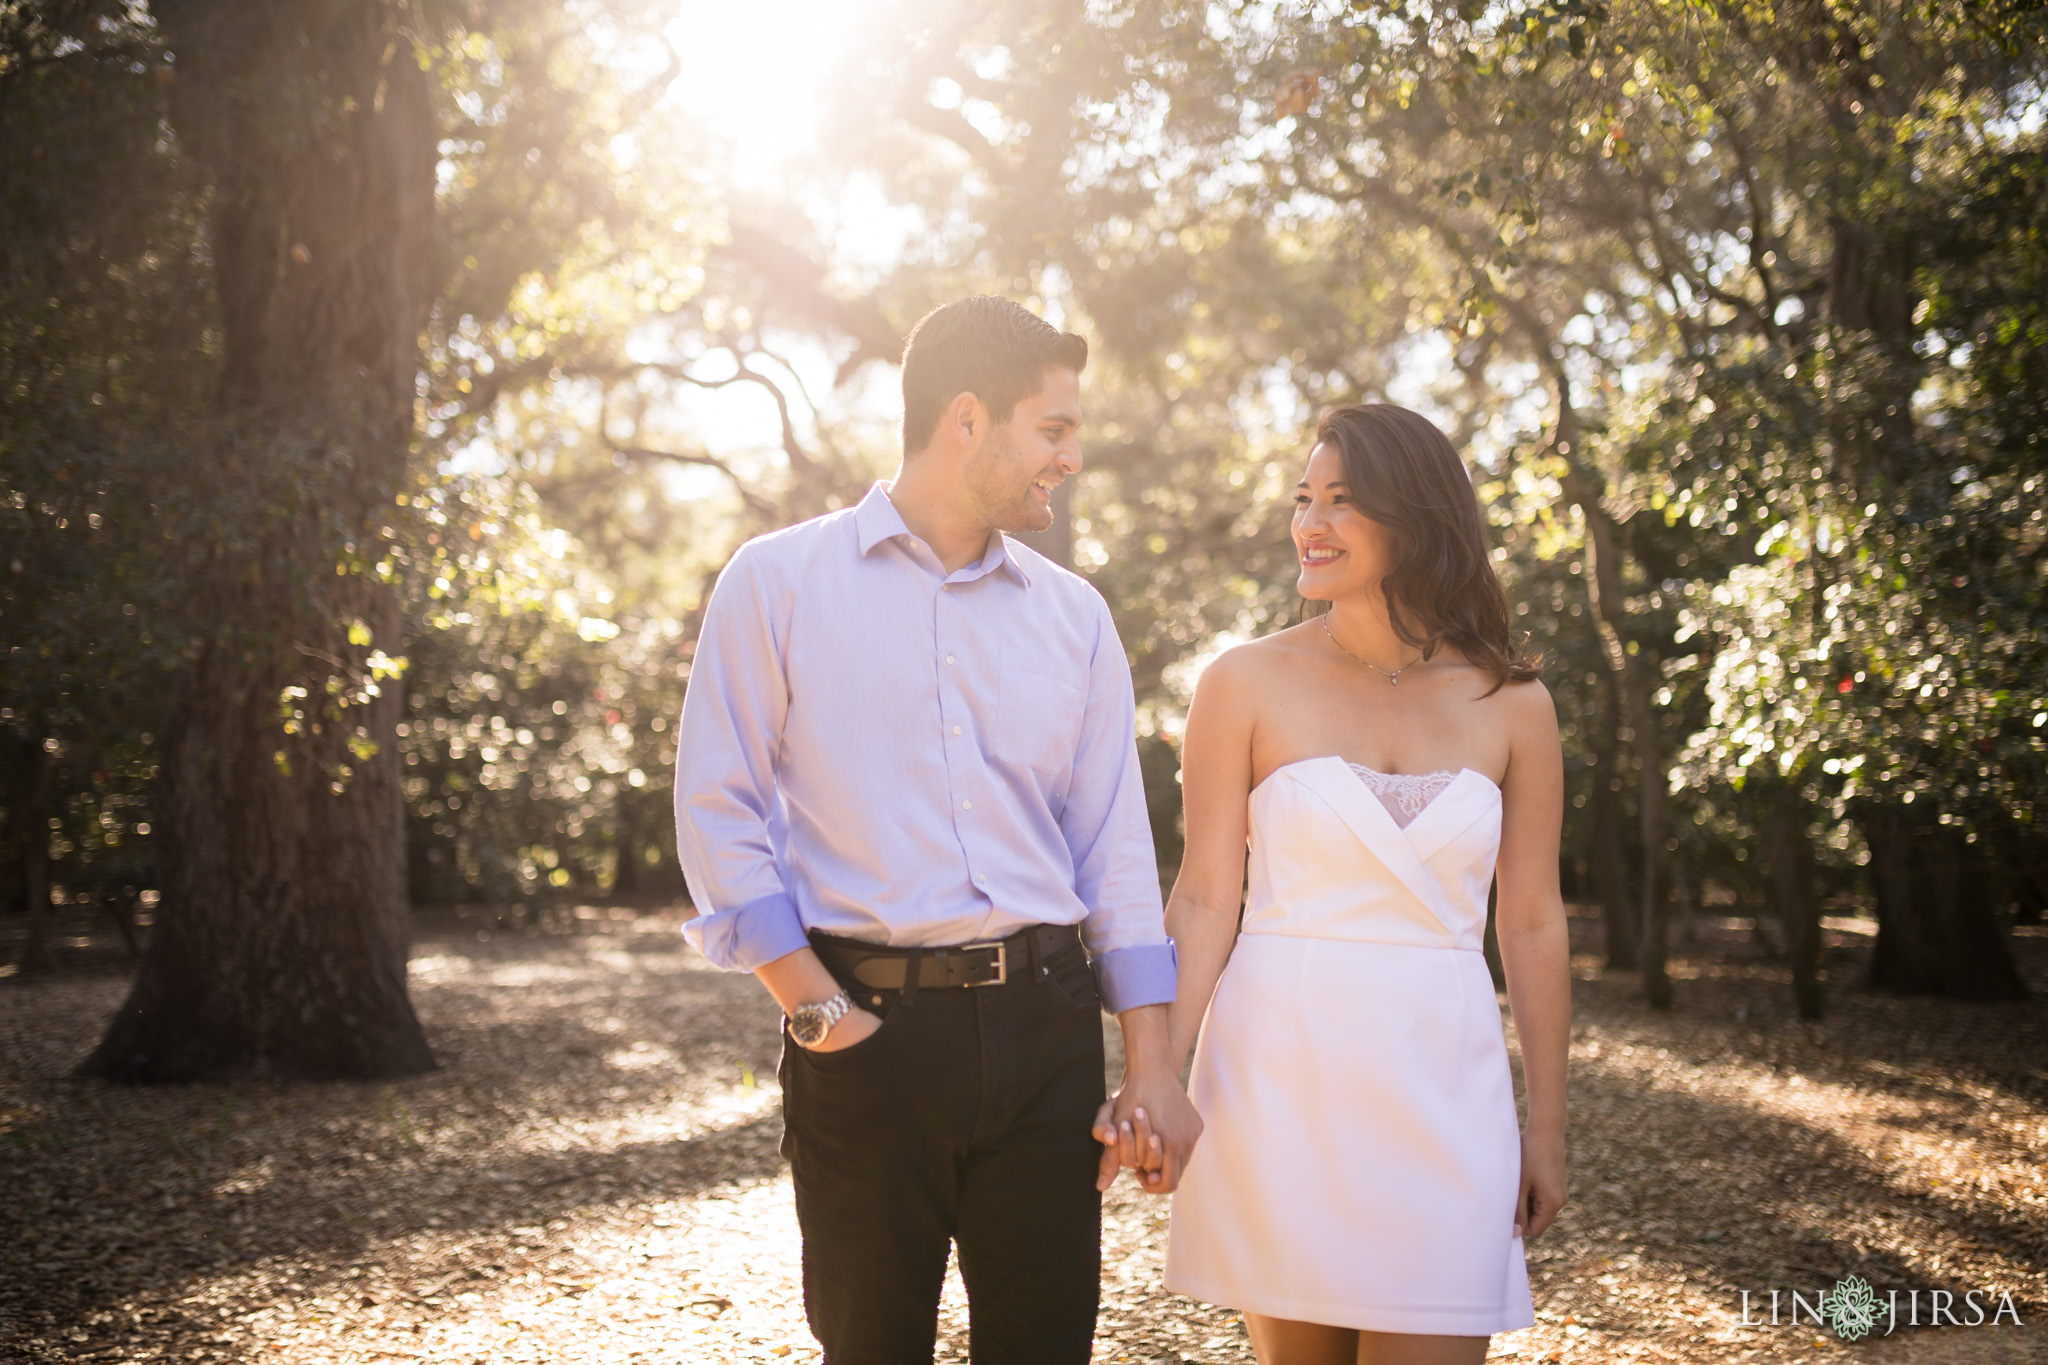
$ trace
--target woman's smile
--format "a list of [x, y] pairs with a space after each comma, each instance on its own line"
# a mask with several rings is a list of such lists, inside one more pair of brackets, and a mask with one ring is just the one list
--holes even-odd
[[1346, 553], [1339, 547], [1332, 545], [1311, 543], [1304, 546], [1300, 556], [1300, 562], [1307, 568], [1327, 566]]

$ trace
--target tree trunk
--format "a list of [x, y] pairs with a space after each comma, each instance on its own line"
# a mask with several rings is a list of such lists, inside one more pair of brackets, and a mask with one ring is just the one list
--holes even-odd
[[1669, 895], [1665, 776], [1657, 741], [1653, 697], [1654, 677], [1647, 661], [1631, 656], [1616, 523], [1605, 505], [1605, 477], [1584, 462], [1578, 447], [1583, 427], [1572, 402], [1569, 369], [1553, 335], [1525, 300], [1504, 299], [1509, 315], [1537, 346], [1553, 383], [1557, 408], [1553, 452], [1565, 460], [1562, 495], [1584, 517], [1587, 582], [1608, 664], [1609, 684], [1621, 697], [1639, 767], [1639, 806], [1642, 835], [1641, 937], [1637, 946], [1645, 1001], [1655, 1010], [1671, 1009], [1675, 999], [1667, 970]]
[[102, 897], [103, 907], [123, 941], [128, 955], [132, 959], [140, 958], [142, 951], [135, 920], [135, 902], [132, 897], [118, 893]]
[[2037, 924], [2042, 921], [2044, 905], [2048, 905], [2048, 878], [2044, 878], [2043, 841], [2022, 836], [2008, 828], [1995, 837], [1981, 830], [1979, 849], [1992, 866], [1994, 907], [2011, 906], [2016, 924]]
[[2044, 888], [2039, 844], [2033, 840], [2017, 845], [2017, 860], [2011, 865], [2012, 889], [2015, 900], [2016, 923], [2032, 925], [2041, 923], [2048, 905], [2048, 890]]
[[26, 933], [19, 965], [24, 973], [48, 972], [54, 965], [49, 951], [48, 928], [50, 901], [49, 864], [49, 807], [55, 764], [39, 739], [27, 739], [20, 742], [23, 785], [21, 802], [14, 814], [15, 867], [27, 920]]
[[1766, 803], [1772, 884], [1791, 966], [1795, 1004], [1800, 1018], [1819, 1019], [1823, 1014], [1823, 993], [1820, 975], [1822, 944], [1816, 866], [1810, 836], [1810, 812], [1802, 795], [1790, 783], [1773, 783]]
[[1702, 880], [1694, 860], [1681, 855], [1673, 864], [1674, 894], [1680, 916], [1678, 940], [1683, 946], [1696, 947], [1700, 940], [1700, 920], [1702, 916]]
[[[311, 1079], [388, 1077], [428, 1071], [435, 1063], [407, 995], [408, 912], [397, 743], [401, 691], [371, 671], [372, 650], [398, 651], [402, 619], [395, 591], [363, 572], [336, 572], [345, 543], [373, 545], [408, 461], [431, 246], [436, 132], [427, 83], [412, 46], [422, 20], [413, 10], [372, 0], [228, 6], [197, 0], [161, 0], [152, 8], [177, 59], [172, 114], [179, 140], [212, 177], [210, 235], [222, 317], [221, 441], [194, 456], [197, 479], [275, 481], [293, 498], [268, 541], [223, 527], [204, 599], [219, 624], [189, 672], [162, 743], [158, 797], [160, 908], [135, 987], [81, 1074], [135, 1081], [172, 1081], [247, 1075]], [[288, 735], [279, 711], [288, 686], [305, 688], [300, 734]]]
[[1830, 219], [1831, 251], [1828, 292], [1830, 316], [1842, 327], [1872, 333], [1894, 350], [1913, 335], [1913, 315], [1918, 301], [1913, 286], [1914, 264], [1911, 238], [1894, 231], [1888, 234], [1872, 224], [1838, 217]]
[[1638, 795], [1642, 860], [1638, 955], [1645, 1001], [1657, 1010], [1671, 1009], [1675, 999], [1667, 970], [1669, 885], [1665, 778], [1657, 741], [1651, 671], [1645, 661], [1631, 654], [1626, 628], [1627, 612], [1615, 524], [1589, 474], [1575, 467], [1565, 480], [1567, 494], [1581, 510], [1586, 524], [1587, 575], [1608, 663], [1608, 681], [1621, 699], [1638, 762]]
[[1760, 893], [1756, 910], [1751, 919], [1752, 941], [1761, 953], [1768, 957], [1776, 958], [1783, 955], [1784, 949], [1779, 941], [1779, 935], [1771, 926], [1771, 919], [1774, 912], [1769, 892]]
[[1961, 830], [1903, 806], [1870, 806], [1858, 816], [1872, 855], [1871, 869], [1880, 929], [1873, 953], [1870, 981], [1875, 988], [1901, 994], [1929, 994], [1958, 999], [2000, 1001], [2028, 998], [2030, 992], [2015, 963], [2009, 943], [1989, 902], [1986, 858], [1981, 846], [1968, 843]]
[[613, 896], [622, 900], [637, 896], [641, 890], [642, 868], [639, 853], [640, 846], [622, 811], [620, 827], [614, 842], [614, 878], [611, 890]]
[[1591, 833], [1591, 880], [1604, 916], [1607, 970], [1634, 970], [1640, 965], [1638, 922], [1629, 893], [1626, 861], [1615, 796], [1619, 780], [1621, 712], [1618, 691], [1610, 674], [1602, 683], [1603, 713], [1597, 735], [1590, 805]]

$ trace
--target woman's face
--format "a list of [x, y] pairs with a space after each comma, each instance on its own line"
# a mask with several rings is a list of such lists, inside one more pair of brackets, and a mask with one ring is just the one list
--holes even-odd
[[1318, 444], [1311, 452], [1306, 471], [1297, 489], [1292, 531], [1300, 568], [1296, 590], [1306, 600], [1331, 600], [1377, 592], [1382, 578], [1392, 565], [1395, 543], [1391, 530], [1361, 513], [1346, 485], [1343, 459], [1334, 445]]

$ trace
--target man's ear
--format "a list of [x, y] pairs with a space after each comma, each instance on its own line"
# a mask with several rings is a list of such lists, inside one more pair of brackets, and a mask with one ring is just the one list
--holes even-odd
[[971, 392], [963, 392], [956, 395], [948, 406], [943, 419], [948, 431], [963, 449], [971, 449], [986, 432], [987, 422], [986, 410], [977, 396]]

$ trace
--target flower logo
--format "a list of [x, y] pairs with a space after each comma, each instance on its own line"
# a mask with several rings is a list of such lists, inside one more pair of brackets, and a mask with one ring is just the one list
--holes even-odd
[[1851, 1341], [1859, 1340], [1872, 1329], [1877, 1319], [1878, 1299], [1871, 1285], [1859, 1276], [1852, 1274], [1836, 1282], [1832, 1291], [1822, 1295], [1821, 1308], [1833, 1330], [1840, 1336]]

